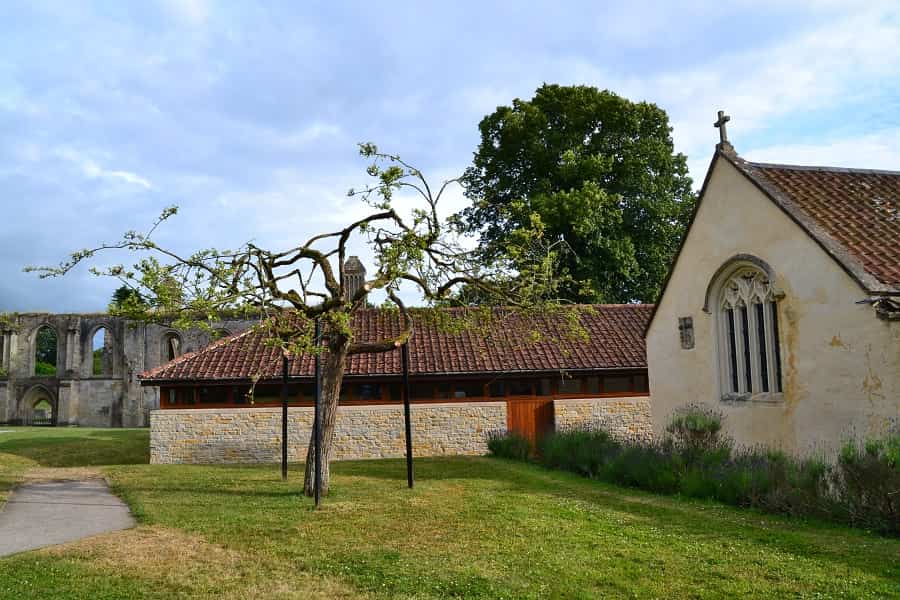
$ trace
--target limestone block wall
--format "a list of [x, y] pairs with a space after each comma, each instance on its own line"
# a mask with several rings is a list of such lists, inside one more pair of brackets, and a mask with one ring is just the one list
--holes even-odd
[[569, 399], [554, 400], [554, 411], [555, 427], [557, 431], [585, 427], [600, 428], [605, 430], [617, 439], [633, 441], [650, 441], [653, 433], [650, 400], [648, 396]]
[[[150, 461], [154, 464], [270, 463], [281, 460], [281, 408], [261, 408], [193, 409], [153, 410], [150, 417]], [[412, 405], [413, 453], [418, 456], [479, 455], [487, 453], [486, 438], [488, 432], [507, 429], [506, 402], [468, 402]], [[403, 457], [405, 452], [403, 405], [339, 406], [332, 459], [357, 459]], [[313, 407], [290, 407], [289, 412], [288, 438], [289, 462], [305, 461], [313, 420]]]

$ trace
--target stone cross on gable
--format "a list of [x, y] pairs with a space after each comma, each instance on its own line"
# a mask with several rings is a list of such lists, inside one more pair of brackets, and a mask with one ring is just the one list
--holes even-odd
[[713, 126], [719, 129], [720, 139], [720, 143], [716, 146], [723, 150], [728, 150], [733, 151], [733, 148], [728, 140], [726, 127], [726, 123], [732, 118], [725, 114], [724, 110], [719, 110], [717, 120]]

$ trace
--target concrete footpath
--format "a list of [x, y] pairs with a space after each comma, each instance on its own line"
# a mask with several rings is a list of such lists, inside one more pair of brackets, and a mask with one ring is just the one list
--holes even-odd
[[13, 490], [0, 514], [0, 557], [24, 551], [76, 540], [93, 535], [129, 528], [135, 524], [127, 506], [110, 492], [105, 482], [99, 479], [78, 481], [60, 481], [25, 484]]

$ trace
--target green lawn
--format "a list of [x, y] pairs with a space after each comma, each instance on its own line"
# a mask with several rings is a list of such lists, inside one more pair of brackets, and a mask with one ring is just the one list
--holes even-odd
[[416, 462], [417, 484], [413, 491], [406, 489], [404, 462], [394, 460], [335, 463], [332, 494], [318, 512], [298, 492], [303, 478], [298, 466], [282, 484], [278, 467], [201, 467], [134, 464], [146, 460], [146, 431], [43, 429], [0, 434], [0, 482], [7, 485], [30, 468], [110, 464], [101, 469], [142, 522], [138, 528], [56, 548], [0, 559], [0, 598], [167, 598], [176, 597], [261, 598], [406, 597], [572, 598], [661, 597], [900, 597], [900, 542], [837, 526], [791, 520], [714, 504], [663, 497], [607, 485], [527, 465], [486, 458], [421, 459]]
[[26, 473], [51, 469], [85, 467], [95, 467], [120, 464], [140, 464], [149, 462], [149, 429], [54, 428], [46, 427], [0, 427], [0, 449], [0, 506], [2, 506], [9, 489], [23, 478]]

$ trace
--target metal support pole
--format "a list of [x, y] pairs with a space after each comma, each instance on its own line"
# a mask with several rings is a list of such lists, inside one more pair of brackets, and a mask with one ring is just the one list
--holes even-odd
[[401, 352], [404, 394], [404, 405], [405, 433], [406, 443], [406, 459], [408, 487], [412, 488], [414, 484], [413, 459], [411, 417], [410, 400], [409, 363], [408, 342], [401, 345]]
[[288, 461], [288, 358], [286, 354], [283, 354], [282, 367], [282, 378], [283, 380], [281, 392], [282, 408], [282, 459], [281, 463], [282, 471], [282, 479], [287, 481]]
[[320, 320], [316, 318], [315, 325], [315, 332], [316, 352], [314, 357], [315, 365], [315, 404], [314, 425], [315, 453], [314, 466], [315, 470], [314, 477], [314, 492], [315, 506], [318, 507], [320, 503], [322, 482], [322, 438], [321, 415], [321, 397], [322, 393], [321, 376], [321, 363], [318, 345], [319, 347], [321, 336], [321, 329]]

